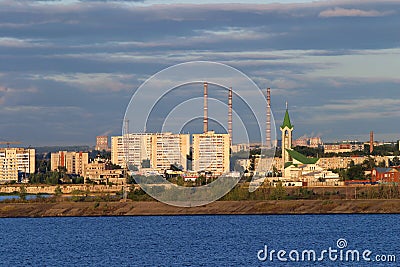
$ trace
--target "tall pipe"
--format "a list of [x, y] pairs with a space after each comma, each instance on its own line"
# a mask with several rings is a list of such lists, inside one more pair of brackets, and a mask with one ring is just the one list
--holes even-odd
[[208, 83], [206, 82], [204, 82], [204, 112], [203, 125], [203, 129], [204, 133], [207, 133], [208, 131]]
[[228, 132], [230, 139], [230, 146], [232, 146], [232, 87], [229, 88], [228, 106]]
[[267, 149], [270, 149], [271, 147], [271, 101], [270, 88], [267, 88], [267, 117], [266, 134], [266, 145]]
[[374, 133], [372, 130], [370, 133], [370, 154], [372, 154], [374, 150]]

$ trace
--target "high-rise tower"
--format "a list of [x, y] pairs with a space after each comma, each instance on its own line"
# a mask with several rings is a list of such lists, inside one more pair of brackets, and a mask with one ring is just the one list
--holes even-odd
[[289, 114], [288, 109], [288, 105], [286, 101], [286, 111], [283, 123], [280, 128], [280, 129], [282, 133], [282, 174], [284, 174], [285, 164], [290, 161], [290, 156], [286, 149], [292, 149], [292, 133], [294, 129], [294, 127], [291, 123]]

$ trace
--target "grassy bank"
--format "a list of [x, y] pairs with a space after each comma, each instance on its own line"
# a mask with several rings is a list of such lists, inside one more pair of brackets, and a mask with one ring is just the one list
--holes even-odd
[[290, 200], [281, 200], [277, 201], [218, 201], [204, 206], [188, 208], [176, 207], [171, 206], [158, 202], [102, 202], [67, 202], [45, 203], [0, 203], [0, 217], [54, 217], [77, 216], [126, 216], [149, 215], [223, 215], [256, 214], [357, 214], [380, 214], [393, 213], [400, 214], [400, 200]]

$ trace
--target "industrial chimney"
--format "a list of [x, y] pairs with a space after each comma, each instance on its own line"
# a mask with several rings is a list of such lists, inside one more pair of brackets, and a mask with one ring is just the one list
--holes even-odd
[[232, 87], [229, 88], [228, 106], [228, 133], [230, 137], [230, 146], [232, 146]]
[[271, 148], [271, 101], [270, 88], [267, 88], [267, 117], [266, 134], [266, 148], [269, 149]]
[[204, 112], [203, 125], [203, 129], [204, 133], [207, 133], [208, 131], [208, 83], [206, 82], [204, 82]]
[[372, 130], [370, 133], [370, 154], [372, 154], [374, 150], [374, 133]]

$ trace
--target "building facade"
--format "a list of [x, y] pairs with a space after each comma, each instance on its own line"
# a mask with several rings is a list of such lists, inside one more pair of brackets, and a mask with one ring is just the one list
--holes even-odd
[[229, 172], [230, 168], [230, 141], [229, 134], [217, 134], [213, 131], [209, 131], [209, 132], [201, 134], [193, 134], [192, 138], [193, 138], [192, 144], [193, 152], [193, 170], [199, 172], [212, 172], [216, 176]]
[[363, 143], [353, 142], [349, 143], [333, 144], [327, 144], [323, 146], [324, 148], [324, 153], [347, 153], [357, 151], [363, 151], [365, 146], [364, 145]]
[[320, 158], [318, 162], [319, 166], [325, 169], [345, 169], [349, 167], [352, 161], [356, 165], [362, 164], [364, 161], [368, 159], [368, 157], [361, 156], [359, 157], [336, 157]]
[[85, 183], [90, 182], [98, 183], [98, 184], [102, 183], [109, 184], [107, 183], [120, 184], [125, 184], [126, 180], [124, 176], [124, 169], [113, 169], [109, 168], [107, 162], [98, 159], [93, 162], [89, 163], [85, 168], [83, 175]]
[[27, 174], [31, 174], [35, 172], [35, 149], [13, 148], [0, 148], [0, 183], [15, 182], [21, 181], [25, 178]]
[[144, 161], [150, 161], [151, 157], [152, 145], [152, 140], [151, 138], [152, 134], [146, 133], [134, 133], [123, 136], [115, 136], [111, 137], [111, 159], [112, 163], [120, 166], [125, 169], [127, 160], [134, 166], [139, 169], [141, 169], [143, 165]]
[[108, 136], [97, 136], [96, 139], [96, 145], [95, 150], [101, 151], [106, 150], [104, 151], [109, 151], [109, 149]]
[[82, 175], [86, 166], [89, 162], [89, 156], [87, 152], [74, 152], [60, 151], [56, 153], [51, 153], [51, 170], [53, 171], [57, 171], [60, 167], [65, 168], [67, 173], [74, 174]]
[[182, 166], [183, 170], [187, 170], [187, 156], [190, 151], [190, 135], [186, 134], [158, 133], [134, 133], [123, 136], [118, 136], [112, 137], [111, 150], [111, 159], [113, 164], [117, 164], [124, 168], [126, 165], [127, 156], [130, 164], [138, 169], [152, 169], [157, 172], [161, 173], [170, 168], [171, 164]]
[[371, 177], [371, 181], [373, 182], [386, 183], [399, 183], [400, 181], [400, 168], [398, 167], [394, 167], [392, 168], [376, 168], [372, 170]]
[[151, 158], [151, 167], [160, 173], [164, 172], [170, 168], [172, 164], [183, 170], [187, 170], [187, 156], [190, 152], [190, 134], [185, 134], [160, 133], [152, 135], [152, 142], [151, 149], [152, 147]]

